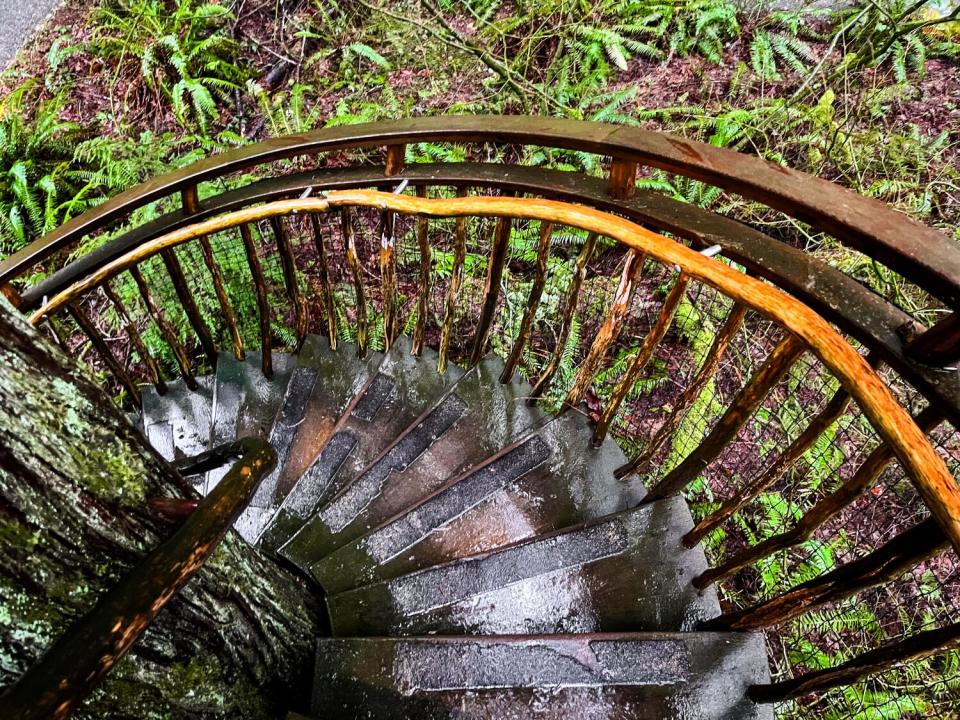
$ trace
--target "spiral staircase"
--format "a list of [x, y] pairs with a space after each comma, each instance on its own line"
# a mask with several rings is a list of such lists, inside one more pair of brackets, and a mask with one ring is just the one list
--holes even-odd
[[[321, 131], [240, 148], [133, 188], [0, 263], [0, 285], [33, 323], [64, 343], [83, 336], [98, 353], [91, 362], [152, 446], [191, 480], [196, 493], [181, 532], [143, 560], [155, 578], [154, 597], [119, 586], [0, 697], [0, 707], [13, 718], [65, 717], [98, 685], [170, 598], [191, 579], [229, 526], [323, 599], [329, 625], [318, 632], [310, 713], [316, 718], [667, 718], [878, 717], [891, 706], [867, 701], [910, 684], [908, 717], [943, 716], [956, 704], [952, 659], [960, 643], [951, 563], [960, 544], [960, 490], [954, 477], [960, 404], [959, 251], [949, 239], [879, 204], [820, 180], [743, 155], [662, 134], [555, 118], [422, 118]], [[941, 318], [929, 327], [819, 258], [738, 222], [635, 186], [640, 165], [715, 185], [785, 213], [896, 270], [935, 299]], [[491, 162], [483, 151], [456, 163], [408, 162], [418, 143], [542, 148], [610, 157], [606, 179], [557, 168]], [[882, 496], [884, 488], [897, 488], [898, 521], [809, 573], [792, 572], [813, 542], [847, 542], [836, 523]], [[851, 604], [895, 610], [903, 622], [894, 630], [841, 614]], [[843, 459], [821, 483], [808, 483], [803, 465], [825, 448]], [[907, 621], [922, 600], [910, 573], [924, 573], [942, 612]], [[120, 358], [94, 317], [110, 311], [128, 345]], [[64, 250], [126, 222], [95, 249], [63, 262]], [[805, 410], [796, 427], [778, 434], [771, 419], [786, 406]], [[786, 498], [791, 509], [774, 525], [759, 511]], [[60, 657], [83, 636], [91, 646], [67, 663]], [[745, 437], [762, 449], [754, 467], [744, 457]], [[162, 214], [142, 223], [135, 213], [156, 201]], [[666, 368], [666, 383], [648, 381], [653, 364]], [[841, 644], [844, 654], [802, 654]], [[48, 276], [32, 284], [29, 273], [39, 266]], [[309, 167], [317, 155], [331, 157], [329, 166]], [[776, 562], [791, 570], [767, 580]], [[261, 179], [236, 176], [257, 167]]]
[[[577, 411], [553, 417], [525, 403], [531, 388], [523, 383], [499, 384], [503, 363], [489, 356], [465, 373], [453, 367], [437, 374], [435, 352], [411, 357], [409, 340], [402, 338], [387, 351], [360, 361], [353, 345], [331, 350], [325, 338], [309, 334], [299, 354], [274, 354], [274, 378], [265, 380], [256, 354], [239, 363], [230, 353], [219, 356], [216, 375], [198, 378], [199, 392], [175, 382], [163, 396], [150, 387], [143, 390], [144, 434], [168, 460], [195, 455], [225, 441], [251, 434], [267, 438], [280, 458], [234, 526], [249, 542], [290, 562], [317, 582], [325, 596], [333, 634], [318, 639], [312, 707], [316, 717], [372, 717], [765, 718], [771, 711], [747, 699], [748, 687], [769, 680], [760, 633], [696, 632], [697, 623], [720, 615], [715, 591], [695, 591], [690, 581], [708, 566], [700, 548], [684, 549], [680, 540], [694, 525], [685, 503], [676, 496], [641, 506], [644, 490], [637, 478], [614, 479], [626, 458], [612, 439], [593, 449], [590, 422]], [[199, 490], [208, 491], [220, 478], [210, 472], [194, 477]]]

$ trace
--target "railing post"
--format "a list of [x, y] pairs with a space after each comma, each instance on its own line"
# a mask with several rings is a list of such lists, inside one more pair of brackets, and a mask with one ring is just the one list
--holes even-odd
[[[221, 271], [216, 262], [211, 244], [205, 235], [198, 239], [205, 265], [210, 272], [216, 296], [233, 343], [234, 355], [241, 362], [245, 356], [244, 346], [239, 330], [235, 313], [226, 291]], [[197, 185], [191, 185], [181, 190], [181, 201], [184, 214], [189, 216], [197, 214], [201, 210]]]
[[[417, 320], [412, 341], [411, 353], [418, 357], [422, 352], [426, 329], [429, 306], [431, 262], [432, 253], [428, 235], [428, 219], [424, 217], [417, 218], [416, 234], [420, 255], [420, 274], [418, 288]], [[417, 197], [426, 198], [427, 187], [419, 184], [416, 188]]]
[[11, 284], [0, 285], [0, 291], [10, 302], [16, 309], [21, 309], [22, 301], [18, 292]]
[[386, 149], [385, 174], [388, 176], [396, 176], [403, 172], [405, 165], [405, 156], [406, 144], [399, 144], [397, 145], [389, 145]]
[[762, 403], [772, 389], [789, 370], [806, 348], [805, 344], [794, 335], [788, 334], [773, 350], [761, 366], [739, 391], [724, 414], [700, 445], [676, 467], [653, 487], [642, 502], [648, 503], [682, 491], [705, 467], [717, 457]]
[[597, 333], [588, 353], [583, 362], [564, 401], [565, 407], [575, 407], [580, 403], [593, 381], [610, 348], [620, 334], [642, 274], [645, 256], [637, 250], [631, 249], [627, 255], [618, 286], [609, 312], [603, 324]]
[[883, 672], [908, 662], [921, 660], [937, 653], [960, 647], [960, 622], [946, 627], [921, 632], [897, 642], [882, 646], [835, 667], [821, 669], [787, 680], [767, 685], [755, 685], [750, 688], [749, 695], [755, 702], [766, 703], [780, 702], [812, 693], [820, 693], [833, 688], [852, 684], [875, 674]]
[[500, 284], [507, 254], [512, 225], [512, 218], [505, 216], [500, 216], [497, 222], [493, 245], [490, 252], [484, 290], [484, 299], [474, 339], [474, 345], [469, 364], [471, 368], [479, 362], [485, 351], [486, 343], [500, 293]]
[[812, 579], [766, 601], [716, 617], [699, 625], [697, 629], [705, 631], [745, 631], [772, 627], [789, 621], [826, 604], [840, 602], [862, 591], [897, 579], [910, 569], [927, 560], [948, 547], [949, 542], [935, 519], [931, 517], [908, 529], [869, 554], [840, 566], [825, 574]]
[[946, 367], [960, 363], [960, 312], [955, 311], [943, 318], [933, 326], [907, 342], [905, 350], [907, 355], [912, 359], [923, 364], [936, 367]]
[[614, 157], [612, 161], [608, 177], [608, 194], [615, 199], [622, 200], [633, 196], [636, 191], [636, 176], [639, 164], [635, 161]]

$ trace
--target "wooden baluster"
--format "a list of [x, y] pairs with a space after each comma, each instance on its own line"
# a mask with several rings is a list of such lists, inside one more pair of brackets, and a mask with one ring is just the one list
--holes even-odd
[[115, 309], [118, 317], [124, 325], [132, 344], [146, 365], [158, 394], [163, 395], [167, 393], [167, 387], [162, 377], [159, 365], [156, 360], [149, 352], [140, 334], [121, 300], [111, 286], [109, 280], [101, 286], [106, 296]]
[[154, 300], [145, 278], [137, 266], [133, 266], [128, 271], [134, 280], [148, 313], [157, 327], [162, 337], [167, 344], [171, 351], [186, 385], [191, 390], [197, 390], [199, 386], [193, 374], [186, 350], [179, 340], [176, 330], [166, 319]]
[[766, 601], [753, 606], [725, 614], [701, 624], [697, 629], [707, 631], [744, 631], [767, 628], [782, 624], [824, 605], [840, 602], [860, 592], [895, 580], [920, 563], [926, 561], [948, 547], [948, 540], [934, 518], [929, 518], [900, 534], [870, 554], [852, 561]]
[[631, 362], [625, 374], [616, 387], [601, 414], [593, 434], [593, 444], [599, 447], [606, 435], [611, 424], [623, 401], [637, 381], [641, 372], [649, 361], [658, 345], [668, 330], [689, 284], [689, 278], [681, 272], [665, 300], [655, 324], [643, 341], [638, 352]]
[[116, 378], [126, 391], [137, 408], [143, 407], [139, 389], [130, 377], [123, 366], [114, 356], [103, 337], [93, 322], [77, 303], [72, 303], [67, 306], [68, 310], [73, 319], [92, 343], [105, 362], [111, 374]]
[[0, 293], [12, 304], [14, 308], [19, 309], [22, 305], [22, 299], [16, 289], [11, 284], [2, 284], [0, 287]]
[[391, 145], [386, 147], [385, 170], [385, 175], [390, 176], [395, 176], [401, 174], [405, 167], [405, 156], [406, 144]]
[[[817, 529], [870, 489], [876, 482], [880, 475], [895, 458], [890, 446], [883, 444], [874, 450], [850, 479], [829, 495], [815, 504], [791, 529], [744, 549], [716, 568], [709, 569], [694, 579], [694, 584], [698, 589], [702, 589], [731, 575], [743, 567], [773, 553], [809, 539]], [[932, 407], [926, 409], [916, 416], [915, 421], [918, 427], [926, 433], [932, 431], [942, 420], [940, 413]]]
[[736, 302], [731, 309], [726, 319], [718, 332], [702, 365], [691, 382], [685, 389], [651, 441], [638, 457], [615, 471], [615, 477], [621, 478], [640, 470], [650, 461], [667, 440], [671, 438], [687, 413], [713, 376], [734, 337], [742, 325], [747, 311], [746, 306]]
[[919, 362], [936, 367], [944, 367], [957, 364], [960, 360], [960, 312], [955, 311], [943, 318], [932, 327], [918, 335], [907, 343], [905, 351], [909, 357]]
[[[207, 236], [200, 236], [198, 241], [205, 264], [211, 276], [216, 296], [231, 338], [235, 357], [241, 361], [245, 358], [245, 353], [242, 339], [240, 335], [235, 313], [225, 288], [222, 273], [216, 262], [212, 247]], [[194, 215], [200, 211], [200, 206], [197, 189], [194, 184], [181, 192], [183, 212], [187, 215]]]
[[555, 374], [560, 365], [565, 347], [568, 340], [582, 285], [586, 276], [587, 266], [596, 245], [598, 234], [590, 233], [579, 253], [569, 287], [568, 287], [558, 335], [554, 349], [546, 367], [531, 391], [530, 403], [543, 396], [549, 388]]
[[286, 231], [282, 217], [271, 217], [270, 223], [278, 248], [286, 292], [294, 310], [297, 341], [296, 351], [299, 352], [306, 337], [309, 325], [309, 311], [298, 282], [296, 263], [289, 237]]
[[240, 226], [240, 231], [248, 264], [254, 284], [258, 310], [261, 344], [261, 366], [264, 377], [273, 378], [272, 357], [272, 339], [271, 316], [267, 293], [267, 285], [266, 280], [251, 229], [246, 223]]
[[358, 354], [361, 358], [365, 357], [367, 352], [367, 315], [366, 298], [361, 264], [358, 257], [353, 229], [352, 208], [346, 207], [341, 210], [341, 225], [347, 262], [351, 272], [355, 291], [356, 303], [357, 340]]
[[645, 256], [636, 250], [629, 251], [610, 310], [593, 343], [564, 401], [566, 407], [574, 407], [579, 404], [595, 377], [611, 346], [618, 337], [631, 304], [642, 272]]
[[748, 694], [755, 702], [766, 703], [780, 702], [814, 693], [821, 693], [832, 688], [850, 685], [875, 674], [883, 672], [904, 664], [918, 661], [944, 651], [960, 648], [960, 622], [945, 627], [921, 632], [896, 642], [890, 643], [854, 658], [837, 666], [809, 672], [797, 677], [772, 684], [751, 686]]
[[635, 161], [613, 157], [608, 177], [608, 192], [611, 197], [622, 200], [633, 196], [636, 192], [636, 177], [639, 164]]
[[[420, 272], [418, 294], [417, 322], [414, 331], [411, 350], [412, 354], [418, 357], [421, 353], [424, 343], [429, 307], [431, 264], [431, 249], [428, 237], [428, 219], [420, 216], [417, 220], [416, 235], [420, 253]], [[421, 185], [416, 188], [417, 197], [426, 197], [426, 187]]]
[[814, 417], [804, 430], [776, 460], [762, 473], [744, 488], [722, 503], [718, 509], [700, 521], [684, 538], [684, 543], [691, 548], [708, 535], [762, 492], [771, 486], [811, 448], [824, 432], [844, 414], [850, 402], [850, 394], [841, 387], [833, 396], [824, 409]]
[[64, 330], [59, 321], [53, 316], [47, 316], [47, 324], [53, 336], [57, 343], [63, 350], [69, 354], [72, 354], [69, 346], [68, 339], [69, 335]]
[[337, 347], [337, 339], [336, 316], [334, 304], [334, 292], [330, 279], [327, 252], [323, 236], [321, 223], [318, 214], [311, 214], [310, 217], [314, 236], [314, 240], [318, 255], [318, 271], [327, 322], [327, 334], [329, 347], [334, 351]]
[[506, 260], [512, 225], [511, 218], [501, 216], [498, 220], [490, 253], [484, 290], [484, 301], [482, 306], [474, 341], [474, 345], [470, 360], [471, 367], [477, 364], [484, 355], [487, 340], [499, 297], [503, 271]]
[[550, 252], [553, 224], [543, 221], [540, 225], [539, 241], [537, 253], [535, 275], [531, 288], [527, 305], [516, 340], [499, 379], [504, 384], [510, 382], [522, 357], [522, 352], [529, 338], [546, 282], [547, 266]]
[[217, 349], [213, 338], [202, 317], [193, 295], [188, 285], [180, 263], [172, 247], [161, 251], [160, 255], [170, 277], [179, 300], [195, 333], [200, 341], [200, 345], [211, 364], [215, 365], [217, 358]]
[[[442, 374], [446, 371], [449, 346], [455, 317], [457, 300], [462, 281], [464, 264], [466, 253], [466, 217], [456, 217], [455, 222], [454, 247], [454, 256], [451, 271], [451, 276], [446, 299], [445, 313], [442, 327], [438, 353], [438, 372]], [[456, 197], [465, 197], [467, 191], [463, 188], [458, 188]]]
[[762, 365], [737, 394], [730, 406], [701, 444], [665, 477], [652, 488], [642, 502], [647, 503], [681, 492], [708, 464], [718, 456], [765, 399], [770, 391], [787, 372], [806, 347], [793, 335], [787, 334], [769, 355]]
[[[384, 322], [384, 335], [385, 349], [389, 349], [399, 333], [400, 328], [397, 301], [397, 282], [395, 244], [396, 214], [390, 210], [382, 210], [380, 216], [380, 252], [379, 256], [383, 294]], [[385, 175], [394, 176], [401, 174], [404, 170], [406, 144], [386, 146]], [[389, 186], [381, 186], [380, 190], [389, 190]]]
[[399, 326], [397, 302], [397, 278], [395, 248], [395, 213], [385, 209], [380, 215], [380, 239], [379, 262], [383, 295], [383, 307], [384, 341], [385, 349], [389, 350], [399, 331]]

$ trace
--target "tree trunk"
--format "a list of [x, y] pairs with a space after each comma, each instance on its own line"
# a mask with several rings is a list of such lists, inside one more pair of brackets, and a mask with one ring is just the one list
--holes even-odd
[[[6, 300], [0, 296], [0, 688], [10, 685], [73, 621], [87, 611], [128, 568], [169, 534], [173, 527], [147, 507], [147, 498], [189, 496], [194, 493], [150, 447], [78, 364], [24, 322]], [[231, 531], [204, 568], [168, 606], [76, 715], [82, 718], [149, 718], [278, 717], [297, 703], [312, 668], [313, 645], [319, 614], [316, 602], [297, 579], [261, 555]]]

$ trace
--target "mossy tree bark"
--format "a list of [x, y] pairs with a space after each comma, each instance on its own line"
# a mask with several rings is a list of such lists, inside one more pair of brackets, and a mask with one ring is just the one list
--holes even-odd
[[[31, 327], [0, 296], [0, 688], [10, 685], [73, 621], [92, 607], [102, 592], [174, 529], [146, 505], [148, 498], [186, 496], [193, 492], [146, 443], [80, 366]], [[255, 718], [280, 716], [309, 678], [319, 610], [301, 584], [231, 532], [204, 568], [170, 604], [77, 714], [78, 718]]]

